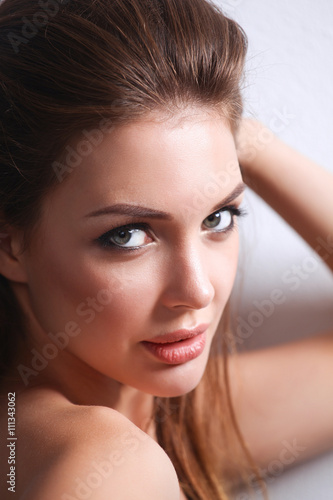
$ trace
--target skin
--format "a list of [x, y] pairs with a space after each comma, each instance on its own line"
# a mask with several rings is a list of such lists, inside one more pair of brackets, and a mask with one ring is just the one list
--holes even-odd
[[[36, 376], [30, 376], [28, 386], [12, 380], [3, 392], [22, 391], [17, 401], [17, 434], [20, 438], [16, 468], [20, 471], [18, 490], [19, 496], [25, 491], [24, 500], [57, 499], [65, 492], [73, 493], [73, 478], [88, 476], [94, 461], [110, 456], [110, 449], [119, 452], [125, 461], [89, 496], [93, 500], [104, 500], [110, 491], [121, 500], [143, 500], [147, 498], [179, 499], [179, 491], [176, 474], [170, 461], [156, 443], [153, 429], [146, 426], [152, 403], [152, 395], [178, 395], [191, 390], [200, 380], [206, 365], [209, 346], [233, 285], [237, 264], [238, 236], [235, 230], [221, 238], [206, 231], [205, 220], [242, 179], [238, 168], [230, 168], [239, 158], [246, 182], [294, 228], [332, 269], [332, 218], [322, 215], [332, 213], [333, 176], [283, 143], [257, 123], [244, 120], [235, 143], [226, 125], [215, 115], [193, 109], [187, 114], [167, 122], [162, 116], [115, 130], [45, 201], [41, 223], [28, 251], [20, 255], [21, 235], [12, 229], [0, 253], [0, 272], [8, 277], [30, 320], [30, 345], [20, 360], [29, 367], [33, 345], [38, 351], [51, 342], [47, 332], [61, 332], [68, 321], [77, 321], [82, 331]], [[301, 341], [231, 357], [231, 388], [236, 414], [245, 439], [256, 461], [266, 470], [278, 460], [284, 468], [330, 448], [333, 443], [333, 334], [329, 331]], [[136, 203], [170, 213], [174, 220], [148, 220], [154, 235], [152, 239], [141, 234], [147, 247], [131, 254], [115, 253], [92, 243], [113, 226], [133, 222], [126, 216], [108, 216], [85, 220], [84, 215], [110, 204], [119, 202]], [[193, 326], [201, 322], [209, 322], [206, 348], [198, 358], [180, 366], [165, 366], [142, 351], [140, 342], [185, 326]], [[86, 323], [87, 316], [78, 317], [77, 307], [96, 297], [101, 289], [117, 290], [108, 306], [97, 312], [92, 322]], [[137, 444], [134, 456], [128, 442], [122, 438], [129, 435]], [[1, 413], [1, 428], [7, 428], [7, 414]], [[224, 178], [218, 191], [211, 180]], [[0, 456], [7, 468], [3, 445]], [[241, 204], [242, 194], [232, 204]]]
[[[231, 205], [241, 206], [243, 186], [234, 139], [227, 125], [219, 116], [200, 109], [193, 109], [184, 114], [165, 121], [161, 115], [117, 128], [105, 136], [103, 142], [45, 199], [40, 223], [29, 248], [23, 254], [18, 252], [21, 235], [13, 231], [11, 237], [11, 276], [14, 290], [30, 320], [30, 345], [22, 357], [22, 364], [31, 368], [32, 348], [42, 353], [46, 345], [52, 343], [49, 334], [63, 332], [71, 321], [77, 327], [66, 348], [60, 350], [44, 369], [25, 378], [25, 395], [22, 399], [22, 412], [43, 392], [53, 405], [70, 403], [72, 407], [94, 405], [111, 409], [125, 417], [139, 428], [145, 428], [152, 405], [152, 396], [176, 396], [187, 393], [197, 386], [205, 370], [212, 339], [231, 292], [237, 268], [239, 242], [236, 217], [226, 208]], [[192, 361], [170, 366], [154, 358], [143, 347], [141, 342], [181, 328], [191, 328], [204, 323], [208, 324], [204, 352]], [[115, 247], [105, 248], [96, 240], [110, 230], [131, 223], [145, 223], [150, 227], [135, 234], [133, 240], [141, 248], [128, 252]], [[87, 216], [108, 206], [123, 203], [141, 206], [168, 213], [167, 218], [141, 217], [110, 213], [99, 216]], [[219, 209], [218, 227], [210, 227], [206, 219]], [[107, 292], [111, 298], [104, 306], [97, 299]], [[233, 202], [223, 202], [236, 189]], [[200, 199], [195, 201], [193, 193], [200, 193]], [[100, 443], [98, 433], [94, 443]]]
[[[285, 442], [296, 443], [299, 448], [290, 459], [289, 466], [333, 447], [333, 328], [325, 332], [313, 332], [313, 337], [261, 350], [248, 352], [232, 359], [232, 384], [235, 408], [241, 428], [256, 461], [266, 468], [285, 451]], [[332, 272], [333, 270], [333, 219], [329, 214], [333, 214], [333, 177], [331, 173], [286, 144], [262, 124], [253, 120], [243, 120], [237, 139], [237, 150], [246, 184], [271, 206], [314, 250]]]

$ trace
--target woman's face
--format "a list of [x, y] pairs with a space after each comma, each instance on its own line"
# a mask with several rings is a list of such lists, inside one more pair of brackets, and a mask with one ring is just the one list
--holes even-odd
[[[192, 390], [199, 382], [205, 369], [213, 336], [232, 289], [238, 260], [237, 210], [242, 200], [243, 185], [233, 138], [222, 119], [202, 111], [176, 120], [147, 120], [125, 125], [103, 135], [103, 142], [92, 147], [89, 155], [81, 156], [71, 173], [45, 200], [39, 234], [24, 257], [29, 295], [29, 306], [37, 326], [32, 334], [38, 351], [42, 354], [42, 347], [55, 341], [59, 351], [50, 364], [70, 364], [85, 373], [102, 375], [121, 383], [158, 396], [177, 396]], [[82, 148], [82, 141], [70, 146], [77, 152]], [[163, 336], [182, 329], [178, 337]], [[196, 335], [191, 339], [174, 342], [189, 335]]]

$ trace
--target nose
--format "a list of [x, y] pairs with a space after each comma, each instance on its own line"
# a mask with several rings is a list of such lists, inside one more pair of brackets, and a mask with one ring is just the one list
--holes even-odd
[[201, 309], [207, 307], [212, 301], [215, 295], [215, 291], [208, 272], [209, 263], [205, 252], [190, 245], [188, 247], [174, 250], [169, 257], [169, 262], [166, 268], [166, 283], [163, 294], [163, 304], [169, 308], [174, 308]]

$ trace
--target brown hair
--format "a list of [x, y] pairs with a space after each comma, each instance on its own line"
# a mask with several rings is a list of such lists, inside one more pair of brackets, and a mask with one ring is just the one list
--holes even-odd
[[[157, 109], [173, 114], [187, 105], [204, 106], [220, 112], [227, 120], [232, 131], [236, 132], [242, 113], [241, 80], [248, 41], [243, 31], [236, 22], [228, 18], [214, 5], [205, 0], [38, 0], [5, 0], [0, 5], [0, 199], [0, 234], [8, 223], [25, 230], [27, 246], [32, 232], [38, 222], [43, 198], [59, 181], [57, 168], [69, 141], [85, 129], [96, 127], [105, 119], [112, 125], [135, 120]], [[239, 436], [233, 414], [227, 378], [227, 357], [225, 335], [216, 335], [205, 375], [197, 389], [182, 397], [162, 400], [155, 397], [155, 418], [158, 440], [173, 461], [185, 494], [192, 500], [220, 500], [228, 498], [222, 482], [228, 475], [226, 455], [237, 446], [230, 437], [232, 427]], [[0, 366], [3, 374], [8, 373], [17, 350], [18, 335], [24, 335], [24, 317], [7, 280], [0, 275], [0, 340], [2, 348]], [[215, 444], [220, 435], [223, 449]]]

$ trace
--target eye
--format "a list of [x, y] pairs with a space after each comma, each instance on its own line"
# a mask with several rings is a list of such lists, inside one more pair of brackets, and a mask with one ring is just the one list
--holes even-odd
[[216, 232], [227, 232], [234, 227], [235, 217], [243, 216], [244, 212], [240, 209], [235, 207], [228, 207], [230, 208], [225, 208], [218, 211], [212, 214], [203, 221], [204, 226], [208, 229], [210, 229]]
[[135, 249], [146, 246], [148, 244], [153, 240], [147, 233], [147, 229], [142, 227], [136, 226], [122, 226], [124, 227], [115, 228], [101, 236], [98, 240], [102, 245], [104, 247], [115, 247], [127, 249]]

